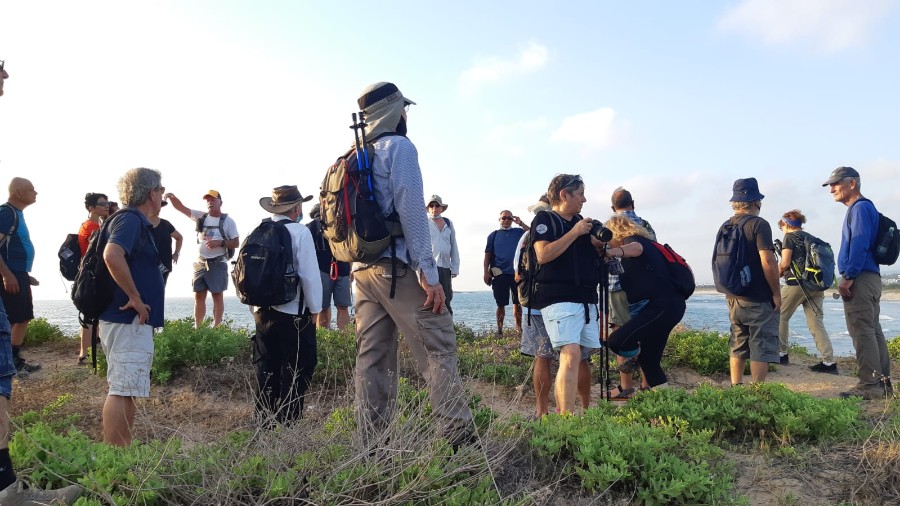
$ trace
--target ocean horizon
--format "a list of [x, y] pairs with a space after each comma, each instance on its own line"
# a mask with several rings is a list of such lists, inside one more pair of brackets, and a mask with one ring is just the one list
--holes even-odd
[[[709, 330], [727, 334], [731, 330], [724, 295], [705, 289], [700, 289], [687, 302], [687, 309], [681, 324], [688, 328], [698, 330]], [[454, 311], [454, 321], [477, 331], [492, 331], [495, 326], [495, 304], [490, 291], [456, 291], [451, 305]], [[43, 317], [50, 323], [57, 326], [67, 335], [75, 336], [79, 331], [77, 313], [70, 299], [52, 299], [34, 300], [35, 317]], [[842, 302], [826, 295], [824, 303], [825, 325], [830, 335], [836, 356], [854, 356], [854, 350], [845, 323]], [[234, 296], [226, 294], [224, 319], [234, 328], [252, 330], [254, 323], [249, 309]], [[900, 300], [881, 300], [881, 323], [886, 338], [892, 338], [900, 333]], [[806, 347], [811, 354], [816, 354], [814, 342], [806, 326], [802, 308], [798, 308], [790, 321], [791, 342]], [[165, 318], [169, 320], [193, 317], [193, 297], [166, 297]], [[508, 307], [505, 328], [513, 328], [512, 308]], [[207, 316], [211, 316], [211, 299], [207, 298]], [[336, 311], [332, 310], [332, 319], [336, 317]]]

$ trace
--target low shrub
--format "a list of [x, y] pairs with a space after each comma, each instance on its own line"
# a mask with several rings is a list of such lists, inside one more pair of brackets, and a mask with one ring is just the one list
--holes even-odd
[[859, 399], [819, 399], [806, 394], [794, 392], [779, 384], [771, 383], [763, 383], [725, 389], [703, 384], [692, 393], [677, 388], [659, 389], [643, 392], [630, 401], [621, 416], [630, 421], [644, 421], [660, 419], [677, 419], [687, 421], [692, 429], [713, 431], [718, 438], [775, 438], [785, 444], [801, 441], [828, 441], [843, 435], [858, 424], [860, 405]]
[[531, 445], [545, 461], [551, 462], [560, 456], [564, 474], [568, 472], [571, 481], [576, 482], [592, 495], [610, 492], [634, 495], [637, 503], [647, 505], [678, 504], [722, 504], [739, 503], [741, 499], [733, 497], [732, 474], [721, 450], [712, 444], [713, 430], [689, 430], [689, 423], [674, 417], [656, 420], [652, 423], [624, 423], [607, 404], [587, 410], [582, 416], [560, 415], [552, 414], [532, 424], [533, 433]]
[[900, 336], [899, 336], [887, 341], [888, 352], [890, 357], [895, 360], [900, 360]]
[[68, 338], [59, 327], [50, 323], [45, 317], [39, 317], [30, 321], [26, 329], [24, 341], [24, 345], [38, 345], [55, 341], [66, 341]]
[[666, 347], [663, 367], [683, 366], [691, 368], [703, 375], [708, 375], [729, 372], [729, 348], [727, 335], [712, 331], [682, 330], [671, 333]]

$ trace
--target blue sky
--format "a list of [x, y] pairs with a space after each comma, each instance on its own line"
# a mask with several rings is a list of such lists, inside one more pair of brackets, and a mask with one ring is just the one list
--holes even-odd
[[[454, 2], [262, 2], [234, 1], [0, 2], [0, 54], [11, 76], [0, 101], [0, 179], [30, 177], [39, 193], [38, 202], [25, 211], [38, 251], [34, 275], [42, 281], [34, 296], [65, 299], [68, 290], [58, 275], [55, 253], [63, 238], [84, 220], [83, 194], [100, 190], [116, 200], [115, 180], [129, 167], [146, 166], [162, 170], [165, 187], [198, 209], [206, 189], [218, 189], [244, 236], [267, 214], [256, 203], [276, 185], [297, 184], [303, 193], [316, 193], [325, 167], [353, 141], [348, 127], [359, 91], [372, 82], [390, 80], [419, 104], [410, 111], [409, 135], [419, 148], [426, 195], [440, 193], [458, 230], [463, 262], [456, 289], [485, 290], [481, 277], [484, 242], [503, 208], [530, 220], [526, 211], [556, 173], [581, 173], [586, 181], [585, 215], [604, 220], [609, 214], [609, 196], [618, 185], [633, 191], [639, 213], [653, 224], [661, 238], [686, 256], [700, 282], [711, 282], [709, 262], [716, 229], [730, 214], [731, 185], [735, 178], [757, 176], [765, 198], [761, 215], [774, 224], [783, 212], [798, 207], [810, 218], [806, 229], [837, 246], [843, 210], [820, 185], [835, 166], [854, 165], [863, 175], [863, 191], [887, 215], [900, 218], [900, 150], [898, 146], [900, 6], [896, 0], [747, 0], [718, 2]], [[170, 276], [169, 295], [189, 295], [192, 224], [168, 207], [162, 213], [187, 237], [185, 260]]]

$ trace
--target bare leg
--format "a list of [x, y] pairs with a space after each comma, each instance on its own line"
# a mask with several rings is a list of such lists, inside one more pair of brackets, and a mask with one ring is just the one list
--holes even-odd
[[561, 413], [571, 413], [574, 411], [577, 386], [579, 373], [578, 372], [581, 351], [579, 344], [574, 344], [563, 345], [560, 351], [559, 365], [555, 385], [556, 402]]
[[0, 449], [4, 449], [8, 448], [9, 438], [9, 416], [8, 405], [9, 401], [5, 396], [0, 396]]
[[337, 324], [338, 330], [343, 330], [347, 328], [350, 323], [350, 316], [348, 307], [343, 307], [337, 306]]
[[522, 306], [519, 304], [514, 304], [514, 317], [517, 334], [521, 335], [522, 331]]
[[731, 384], [735, 385], [743, 383], [743, 373], [746, 359], [742, 359], [734, 357], [730, 357], [729, 360], [730, 372]]
[[766, 381], [767, 374], [769, 365], [767, 362], [757, 362], [751, 360], [750, 365], [751, 378], [751, 382], [756, 383], [761, 383]]
[[104, 404], [103, 411], [103, 428], [104, 442], [114, 446], [125, 446], [130, 445], [132, 440], [131, 429], [133, 425], [135, 413], [135, 403], [133, 397], [125, 397], [112, 395], [108, 395]]
[[199, 328], [205, 319], [206, 311], [206, 305], [205, 307], [207, 292], [208, 291], [204, 290], [199, 292], [194, 292], [194, 308], [195, 328]]
[[330, 329], [331, 315], [331, 307], [329, 306], [328, 308], [324, 308], [318, 313], [317, 320], [317, 327], [326, 329]]
[[28, 321], [11, 324], [11, 342], [13, 346], [20, 346], [23, 344], [27, 328], [30, 321]]
[[590, 404], [592, 377], [591, 379], [592, 372], [590, 362], [587, 360], [581, 360], [578, 372], [578, 386], [577, 384], [578, 393], [581, 403], [583, 409], [587, 409]]
[[548, 358], [535, 357], [533, 379], [536, 401], [536, 413], [538, 417], [548, 414], [549, 410], [549, 399], [551, 380], [550, 366], [552, 361]]
[[91, 347], [92, 332], [93, 328], [91, 325], [87, 327], [81, 327], [81, 333], [79, 358], [87, 356], [88, 351]]
[[213, 326], [217, 326], [221, 325], [224, 313], [224, 294], [221, 292], [217, 293], [212, 293], [213, 309]]
[[497, 336], [502, 335], [503, 329], [503, 325], [505, 317], [505, 306], [499, 306], [496, 311], [497, 329]]

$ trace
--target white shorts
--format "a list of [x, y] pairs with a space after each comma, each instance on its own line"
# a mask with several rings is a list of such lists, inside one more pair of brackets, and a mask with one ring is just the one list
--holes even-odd
[[558, 349], [567, 344], [578, 344], [586, 348], [600, 348], [598, 314], [596, 305], [589, 303], [589, 321], [585, 324], [585, 317], [584, 304], [578, 303], [563, 302], [549, 305], [541, 310], [545, 326], [553, 348]]
[[150, 387], [150, 374], [154, 353], [153, 330], [152, 326], [139, 324], [137, 315], [131, 324], [114, 323], [101, 320], [99, 324], [99, 336], [108, 364], [107, 378], [109, 387], [108, 394], [125, 397], [149, 397]]

